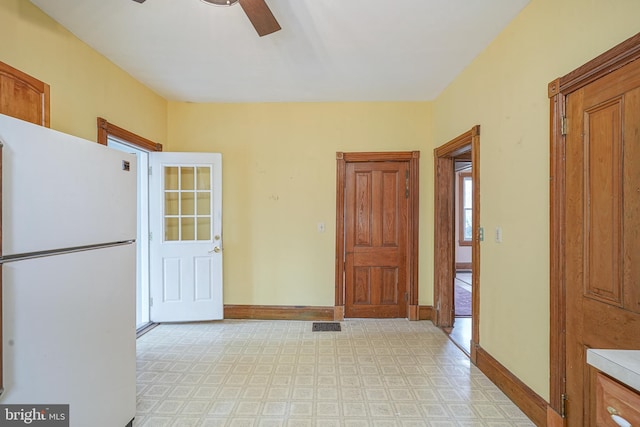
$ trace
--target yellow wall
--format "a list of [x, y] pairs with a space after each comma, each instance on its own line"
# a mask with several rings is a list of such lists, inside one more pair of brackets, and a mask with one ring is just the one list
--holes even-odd
[[51, 128], [95, 141], [97, 133], [96, 117], [100, 116], [117, 125], [160, 143], [166, 143], [166, 124], [167, 102], [85, 44], [26, 0], [1, 0], [0, 5], [0, 60], [50, 85], [51, 89]]
[[[26, 0], [3, 0], [0, 5], [0, 60], [51, 84], [51, 128], [95, 140], [96, 115], [164, 145], [169, 151], [211, 151], [223, 153], [225, 266], [225, 304], [332, 305], [334, 300], [335, 151], [421, 150], [420, 236], [420, 305], [432, 304], [433, 282], [433, 149], [477, 124], [481, 124], [481, 221], [486, 237], [481, 246], [481, 346], [543, 397], [548, 398], [549, 355], [548, 168], [549, 160], [547, 83], [639, 31], [640, 2], [636, 0], [534, 0], [433, 103], [190, 104], [165, 101], [55, 23]], [[492, 241], [496, 226], [503, 227], [503, 244]], [[326, 232], [318, 234], [317, 223], [325, 222]]]
[[[434, 140], [436, 145], [442, 144], [476, 124], [481, 124], [481, 223], [485, 230], [485, 240], [481, 245], [481, 310], [480, 343], [482, 347], [542, 396], [548, 399], [549, 355], [549, 192], [549, 104], [546, 84], [572, 70], [639, 31], [640, 2], [636, 0], [533, 0], [488, 47], [434, 102]], [[503, 244], [494, 242], [495, 229], [500, 225], [503, 230]]]
[[[421, 188], [433, 186], [430, 150], [431, 124], [431, 103], [318, 103], [264, 104], [195, 104], [169, 102], [168, 147], [169, 151], [211, 151], [223, 153], [224, 300], [226, 304], [333, 306], [334, 302], [336, 151], [400, 151], [421, 150], [424, 157], [421, 161]], [[432, 201], [427, 191], [421, 193], [421, 258], [433, 255], [425, 244]], [[420, 300], [422, 304], [431, 304], [433, 290], [426, 285], [433, 272], [421, 271]], [[326, 231], [320, 234], [316, 228], [319, 222], [325, 223]]]

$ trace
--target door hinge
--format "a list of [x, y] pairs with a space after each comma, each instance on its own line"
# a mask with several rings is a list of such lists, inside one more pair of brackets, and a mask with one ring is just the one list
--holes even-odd
[[408, 302], [409, 299], [408, 294], [406, 291], [404, 294], [404, 298], [405, 302]]
[[566, 116], [562, 116], [561, 125], [561, 135], [564, 136], [567, 134], [567, 129], [568, 125], [567, 123], [568, 121]]
[[149, 176], [153, 175], [152, 174], [152, 166], [149, 166], [148, 173]]
[[153, 237], [153, 233], [151, 232], [149, 232], [149, 241], [152, 241]]
[[561, 397], [561, 414], [560, 414], [562, 418], [566, 418], [566, 408], [567, 396], [566, 394], [562, 394]]
[[153, 297], [150, 297], [149, 302], [149, 306], [152, 307], [153, 305]]
[[405, 174], [405, 198], [409, 198], [409, 171], [407, 170]]

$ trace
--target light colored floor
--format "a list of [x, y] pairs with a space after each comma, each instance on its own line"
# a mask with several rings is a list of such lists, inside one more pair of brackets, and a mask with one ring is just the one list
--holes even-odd
[[[456, 317], [454, 320], [454, 326], [450, 334], [450, 338], [468, 354], [470, 354], [471, 339], [472, 331], [472, 319], [469, 317]], [[472, 282], [472, 273], [464, 271], [456, 271], [455, 286], [460, 286], [471, 292], [472, 290], [471, 284]]]
[[351, 319], [342, 322], [342, 332], [311, 332], [313, 322], [297, 321], [226, 321], [192, 324], [160, 325], [137, 341], [138, 367], [137, 415], [133, 426], [343, 426], [347, 427], [386, 426], [533, 426], [526, 416], [492, 383], [481, 373], [444, 333], [428, 321], [410, 322], [404, 319], [374, 320]]

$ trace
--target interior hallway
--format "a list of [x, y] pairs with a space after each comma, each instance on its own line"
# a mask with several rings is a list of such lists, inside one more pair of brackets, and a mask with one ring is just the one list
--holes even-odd
[[488, 427], [533, 426], [526, 416], [470, 362], [468, 357], [449, 340], [447, 335], [427, 321], [350, 319], [342, 322], [342, 332], [312, 332], [312, 321], [226, 321], [191, 324], [162, 324], [137, 340], [137, 414], [134, 426], [438, 426], [484, 426]]

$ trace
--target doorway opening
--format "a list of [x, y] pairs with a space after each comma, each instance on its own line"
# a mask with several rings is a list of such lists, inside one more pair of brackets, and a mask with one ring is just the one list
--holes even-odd
[[154, 323], [150, 321], [150, 290], [149, 227], [149, 156], [150, 152], [162, 151], [162, 145], [149, 140], [108, 122], [105, 118], [97, 117], [97, 143], [119, 150], [136, 154], [138, 167], [137, 186], [137, 235], [136, 244], [137, 248], [136, 307], [136, 324], [137, 336], [141, 335], [154, 327]]
[[149, 199], [148, 195], [149, 189], [149, 178], [148, 174], [149, 166], [149, 152], [111, 136], [108, 136], [107, 146], [124, 152], [135, 154], [137, 159], [137, 209], [136, 264], [136, 329], [139, 330], [146, 327], [150, 323], [149, 290]]
[[479, 197], [479, 156], [480, 126], [474, 126], [471, 130], [435, 149], [435, 210], [434, 287], [434, 297], [435, 307], [434, 324], [442, 328], [459, 347], [468, 354], [474, 364], [476, 357], [475, 347], [479, 341], [479, 248], [480, 235], [479, 218], [480, 214]]

